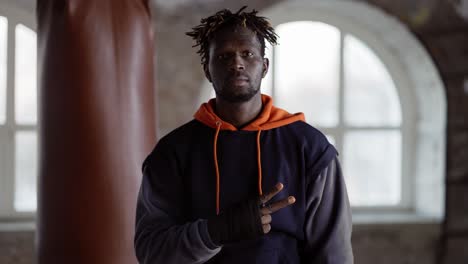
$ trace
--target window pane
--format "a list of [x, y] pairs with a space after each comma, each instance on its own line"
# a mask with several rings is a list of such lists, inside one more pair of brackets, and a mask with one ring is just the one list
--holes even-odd
[[319, 22], [293, 22], [280, 25], [277, 29], [279, 37], [279, 44], [275, 50], [275, 97], [278, 106], [293, 112], [304, 112], [309, 122], [315, 125], [325, 127], [337, 126], [338, 118], [338, 108], [339, 60], [339, 47], [340, 33], [338, 29], [329, 25]]
[[7, 18], [0, 16], [0, 124], [4, 124], [6, 120], [6, 85], [7, 63]]
[[269, 68], [267, 75], [263, 78], [261, 86], [261, 91], [263, 94], [272, 95], [272, 91], [273, 79], [272, 80], [273, 70], [272, 59], [273, 51], [273, 47], [266, 41], [265, 57], [269, 59], [270, 63]]
[[15, 73], [16, 94], [15, 101], [16, 122], [23, 124], [35, 124], [37, 121], [37, 99], [36, 54], [36, 33], [32, 30], [20, 24], [16, 26], [16, 39], [15, 58], [16, 60]]
[[401, 115], [400, 104], [396, 88], [392, 79], [385, 66], [370, 48], [358, 39], [350, 35], [346, 35], [345, 40], [344, 54], [345, 92], [345, 120], [348, 124], [356, 126], [378, 126], [382, 125], [397, 126], [401, 124]]
[[343, 168], [347, 183], [350, 201], [353, 206], [364, 206], [397, 205], [401, 199], [401, 136], [399, 131], [357, 131], [345, 133], [344, 143]]
[[15, 142], [16, 146], [15, 165], [15, 197], [14, 206], [17, 211], [36, 211], [36, 195], [37, 161], [37, 136], [36, 132], [27, 132], [23, 131], [16, 133]]

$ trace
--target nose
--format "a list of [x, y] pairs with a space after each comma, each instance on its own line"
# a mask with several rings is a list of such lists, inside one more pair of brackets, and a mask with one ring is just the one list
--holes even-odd
[[234, 71], [245, 70], [245, 66], [243, 58], [239, 55], [234, 55], [236, 56], [232, 56], [232, 59], [230, 65], [230, 69]]

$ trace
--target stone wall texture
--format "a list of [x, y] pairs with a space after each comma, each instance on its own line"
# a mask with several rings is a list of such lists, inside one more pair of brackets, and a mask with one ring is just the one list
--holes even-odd
[[35, 263], [34, 242], [34, 232], [30, 231], [5, 231], [0, 233], [0, 263], [5, 264], [30, 264]]

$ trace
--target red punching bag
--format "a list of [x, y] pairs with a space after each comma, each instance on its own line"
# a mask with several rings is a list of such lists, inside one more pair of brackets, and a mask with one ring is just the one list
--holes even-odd
[[136, 263], [133, 246], [136, 199], [141, 177], [141, 162], [155, 144], [153, 43], [150, 16], [147, 0], [37, 0], [39, 79], [39, 138], [40, 150], [38, 196], [37, 249], [39, 264], [72, 264], [76, 263], [123, 264]]

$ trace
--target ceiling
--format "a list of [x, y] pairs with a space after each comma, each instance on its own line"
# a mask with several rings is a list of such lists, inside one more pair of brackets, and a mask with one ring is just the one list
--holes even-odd
[[[206, 5], [211, 3], [222, 2], [222, 0], [150, 0], [150, 6], [157, 7], [160, 9], [168, 11], [172, 11], [181, 6], [189, 4], [202, 5]], [[463, 17], [468, 21], [468, 0], [443, 0], [450, 2], [454, 7], [458, 14]], [[25, 9], [30, 10], [35, 10], [36, 0], [0, 0], [1, 3], [11, 3]]]
[[[220, 0], [149, 0], [151, 6], [157, 6], [162, 9], [169, 10], [173, 10], [180, 6], [190, 4], [188, 3], [195, 4], [207, 4], [216, 2], [220, 2]], [[21, 8], [25, 8], [29, 10], [33, 10], [35, 9], [36, 1], [38, 0], [0, 0], [0, 3], [11, 3], [21, 7]]]

